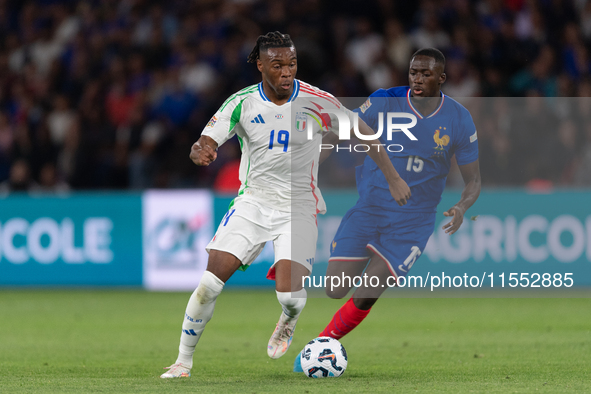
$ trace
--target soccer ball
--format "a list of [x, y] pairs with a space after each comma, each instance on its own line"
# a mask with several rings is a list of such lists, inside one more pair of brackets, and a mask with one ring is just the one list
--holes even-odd
[[348, 360], [346, 351], [342, 344], [336, 339], [329, 337], [319, 337], [309, 342], [300, 353], [301, 361], [301, 365], [304, 373], [309, 377], [315, 378], [336, 377], [341, 376], [345, 371], [347, 366]]

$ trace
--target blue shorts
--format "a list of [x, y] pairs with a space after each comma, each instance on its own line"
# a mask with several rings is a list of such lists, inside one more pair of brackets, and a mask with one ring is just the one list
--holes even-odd
[[331, 245], [331, 256], [329, 261], [361, 261], [369, 259], [373, 252], [388, 264], [391, 274], [396, 277], [406, 275], [418, 257], [422, 254], [429, 238], [434, 231], [436, 212], [423, 213], [419, 212], [401, 212], [387, 211], [375, 206], [370, 206], [359, 200], [356, 205], [349, 210], [343, 218]]

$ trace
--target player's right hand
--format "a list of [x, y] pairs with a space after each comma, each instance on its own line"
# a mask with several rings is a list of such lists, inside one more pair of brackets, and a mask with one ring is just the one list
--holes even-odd
[[405, 181], [400, 177], [389, 181], [389, 189], [391, 194], [400, 207], [401, 206], [405, 205], [411, 196], [411, 192], [409, 187]]
[[217, 152], [210, 146], [206, 144], [200, 144], [199, 141], [192, 145], [190, 154], [190, 158], [196, 165], [203, 166], [207, 166], [217, 159]]

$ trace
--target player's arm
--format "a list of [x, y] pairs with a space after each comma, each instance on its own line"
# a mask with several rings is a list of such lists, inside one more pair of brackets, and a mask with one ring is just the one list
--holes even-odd
[[[405, 205], [411, 196], [411, 192], [409, 187], [405, 181], [400, 176], [394, 167], [379, 139], [376, 138], [365, 142], [371, 147], [367, 153], [375, 162], [384, 174], [389, 186], [390, 193], [399, 206]], [[375, 132], [359, 117], [359, 133], [366, 135], [375, 135]]]
[[206, 135], [202, 135], [197, 142], [192, 145], [190, 154], [190, 158], [196, 165], [203, 166], [207, 166], [217, 159], [217, 151], [218, 143], [212, 138]]
[[234, 136], [236, 127], [240, 121], [242, 104], [245, 99], [240, 99], [239, 95], [232, 95], [222, 106], [210, 120], [203, 130], [199, 139], [191, 146], [190, 158], [196, 165], [203, 166], [207, 166], [217, 159], [217, 148]]
[[[339, 138], [337, 134], [330, 132], [328, 132], [323, 135], [322, 142], [323, 145], [329, 145], [334, 146], [338, 144], [339, 142]], [[319, 163], [321, 163], [329, 157], [332, 152], [332, 149], [321, 149], [319, 160]]]
[[479, 196], [481, 188], [481, 180], [478, 160], [471, 163], [459, 166], [459, 168], [465, 184], [464, 188], [462, 192], [460, 201], [453, 206], [448, 211], [444, 212], [444, 216], [452, 217], [451, 221], [443, 226], [446, 233], [453, 234], [459, 229], [462, 223], [465, 212], [472, 206]]

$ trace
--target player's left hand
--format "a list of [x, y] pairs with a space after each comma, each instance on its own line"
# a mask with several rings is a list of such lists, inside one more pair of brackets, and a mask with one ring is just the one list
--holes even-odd
[[452, 217], [452, 220], [443, 226], [442, 229], [444, 229], [447, 234], [454, 234], [460, 227], [463, 222], [464, 212], [461, 208], [454, 206], [447, 211], [442, 214], [447, 217]]

